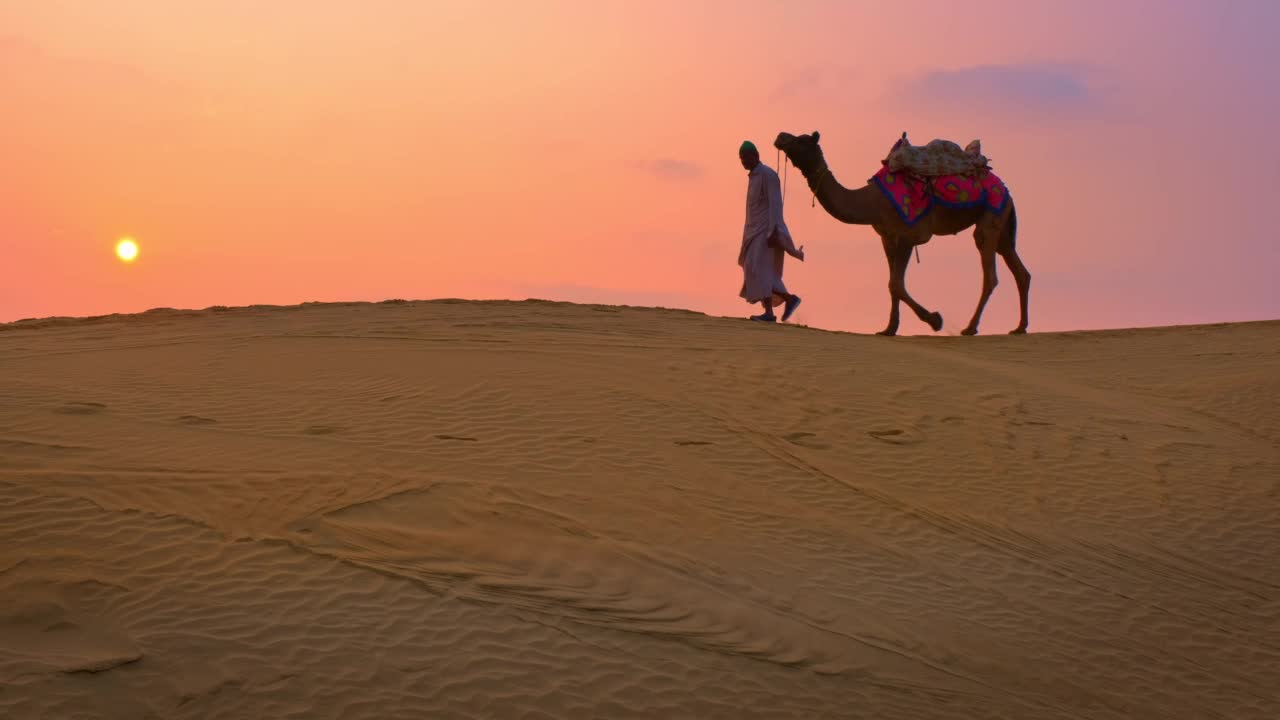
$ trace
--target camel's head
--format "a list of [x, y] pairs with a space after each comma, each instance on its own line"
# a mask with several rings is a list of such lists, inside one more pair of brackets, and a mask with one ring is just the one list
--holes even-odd
[[806, 176], [826, 166], [822, 151], [819, 145], [820, 134], [816, 130], [811, 134], [796, 136], [783, 132], [778, 135], [775, 141], [774, 146], [783, 152], [793, 165], [802, 171]]

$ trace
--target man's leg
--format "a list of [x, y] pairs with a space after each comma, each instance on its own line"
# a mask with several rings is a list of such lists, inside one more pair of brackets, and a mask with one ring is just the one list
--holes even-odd
[[790, 319], [790, 318], [801, 303], [801, 299], [798, 295], [790, 294], [785, 301], [784, 311], [781, 319], [785, 322]]
[[752, 320], [768, 322], [775, 322], [777, 319], [773, 309], [780, 297], [783, 298], [788, 297], [783, 293], [775, 291], [775, 293], [759, 301], [764, 311], [759, 315], [751, 316]]
[[776, 322], [776, 317], [773, 311], [773, 298], [771, 296], [761, 301], [761, 304], [765, 311], [760, 315], [751, 316], [751, 320], [767, 322]]

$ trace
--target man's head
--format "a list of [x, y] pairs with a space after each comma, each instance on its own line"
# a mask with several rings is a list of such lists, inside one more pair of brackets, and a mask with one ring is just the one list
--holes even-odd
[[742, 143], [739, 150], [739, 158], [744, 168], [749, 171], [754, 169], [760, 162], [758, 150], [754, 144], [749, 140]]

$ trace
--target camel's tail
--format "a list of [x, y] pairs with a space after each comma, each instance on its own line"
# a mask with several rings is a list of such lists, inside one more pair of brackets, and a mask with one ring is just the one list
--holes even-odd
[[1017, 220], [1016, 207], [1011, 205], [1009, 217], [1005, 224], [1001, 238], [1000, 247], [1001, 251], [1012, 251], [1016, 249], [1017, 229]]

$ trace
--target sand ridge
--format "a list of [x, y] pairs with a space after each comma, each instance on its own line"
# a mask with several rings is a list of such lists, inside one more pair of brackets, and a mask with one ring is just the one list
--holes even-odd
[[436, 301], [171, 310], [89, 319], [56, 318], [0, 325], [0, 716], [9, 717], [553, 717], [1270, 718], [1280, 714], [1280, 352], [1280, 322], [975, 338], [881, 338], [707, 317], [686, 311], [547, 303]]

